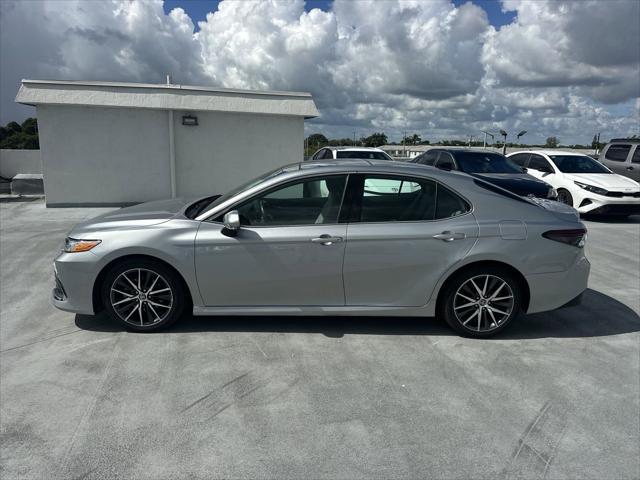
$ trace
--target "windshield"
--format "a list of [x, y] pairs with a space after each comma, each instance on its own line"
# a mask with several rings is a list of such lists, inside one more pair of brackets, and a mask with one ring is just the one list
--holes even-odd
[[270, 178], [277, 176], [283, 172], [283, 168], [280, 167], [249, 181], [235, 188], [223, 195], [219, 195], [200, 200], [192, 204], [186, 209], [185, 214], [188, 218], [193, 219], [208, 210], [218, 205], [219, 205], [241, 192], [249, 189]]
[[485, 173], [508, 174], [523, 174], [522, 168], [518, 166], [501, 154], [486, 152], [466, 152], [462, 151], [455, 153], [455, 158], [458, 163], [460, 170], [469, 173]]
[[386, 153], [382, 152], [362, 150], [361, 151], [349, 150], [344, 151], [337, 151], [337, 158], [360, 159], [390, 160], [392, 159]]
[[564, 173], [589, 173], [609, 174], [613, 173], [603, 165], [590, 157], [583, 155], [551, 155], [550, 157], [554, 162], [560, 171]]

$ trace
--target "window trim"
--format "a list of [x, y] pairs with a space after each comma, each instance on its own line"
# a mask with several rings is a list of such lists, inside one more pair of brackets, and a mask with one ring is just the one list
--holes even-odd
[[[442, 158], [443, 160], [445, 155], [448, 155], [453, 163], [453, 168], [449, 171], [461, 171], [457, 162], [454, 155], [450, 152], [446, 151], [440, 151], [438, 156], [436, 160], [434, 160], [433, 167], [435, 168], [439, 168], [438, 165]], [[440, 170], [445, 170], [446, 172], [445, 168]]]
[[[436, 212], [437, 210], [437, 190], [441, 187], [446, 189], [463, 200], [470, 207], [467, 211], [460, 215], [444, 218], [428, 220], [406, 220], [390, 221], [370, 222], [354, 221], [352, 217], [352, 209], [353, 203], [350, 203], [348, 219], [346, 223], [349, 225], [387, 225], [427, 223], [439, 222], [463, 217], [474, 212], [475, 208], [474, 204], [466, 197], [454, 189], [440, 181], [431, 177], [421, 176], [409, 176], [401, 174], [378, 172], [358, 172], [350, 175], [354, 177], [362, 176], [362, 184], [364, 187], [364, 178], [371, 176], [382, 176], [386, 179], [394, 179], [394, 177], [404, 181], [430, 181], [436, 184]], [[355, 189], [350, 183], [348, 187]]]
[[254, 225], [241, 225], [240, 228], [275, 228], [298, 227], [303, 227], [327, 225], [335, 225], [346, 224], [346, 222], [341, 222], [343, 208], [347, 190], [349, 186], [349, 180], [352, 173], [344, 172], [336, 172], [327, 174], [316, 174], [297, 178], [281, 183], [260, 191], [249, 197], [241, 200], [235, 203], [206, 219], [201, 221], [218, 225], [224, 225], [223, 222], [217, 221], [214, 218], [224, 217], [225, 214], [240, 207], [241, 206], [254, 200], [258, 197], [267, 195], [274, 191], [293, 185], [310, 181], [314, 181], [314, 179], [322, 179], [335, 176], [342, 176], [346, 177], [337, 218], [337, 222], [317, 224], [316, 223], [292, 224]]

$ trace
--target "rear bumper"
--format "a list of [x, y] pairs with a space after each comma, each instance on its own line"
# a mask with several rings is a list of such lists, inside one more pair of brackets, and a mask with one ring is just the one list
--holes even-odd
[[571, 268], [563, 272], [539, 274], [530, 275], [525, 277], [528, 283], [530, 292], [530, 298], [529, 307], [527, 313], [534, 313], [552, 310], [566, 306], [577, 299], [587, 288], [590, 269], [590, 264], [586, 257], [582, 256]]

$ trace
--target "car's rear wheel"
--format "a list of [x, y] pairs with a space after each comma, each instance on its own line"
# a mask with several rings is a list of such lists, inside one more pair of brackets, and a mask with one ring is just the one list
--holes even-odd
[[107, 273], [102, 290], [103, 303], [111, 316], [122, 324], [128, 329], [143, 332], [157, 331], [166, 328], [177, 320], [182, 314], [185, 304], [185, 296], [184, 287], [173, 271], [159, 262], [144, 260], [131, 259], [118, 264]]
[[443, 292], [441, 306], [441, 313], [448, 325], [458, 332], [466, 336], [477, 337], [487, 337], [495, 334], [502, 330], [516, 317], [520, 314], [522, 302], [522, 289], [517, 280], [510, 272], [502, 268], [489, 266], [469, 269], [458, 274], [447, 283]]
[[558, 192], [558, 201], [565, 204], [570, 206], [573, 207], [573, 199], [571, 194], [568, 190], [564, 189], [559, 189]]

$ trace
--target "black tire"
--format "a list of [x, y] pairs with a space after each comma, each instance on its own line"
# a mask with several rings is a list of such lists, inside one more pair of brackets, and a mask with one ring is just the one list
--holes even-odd
[[572, 207], [574, 206], [573, 204], [573, 200], [572, 196], [568, 190], [564, 189], [559, 189], [558, 192], [558, 198], [557, 200], [562, 203], [566, 204]]
[[[103, 304], [111, 317], [129, 330], [139, 332], [149, 332], [158, 331], [166, 328], [180, 318], [188, 301], [183, 283], [172, 270], [161, 263], [151, 260], [134, 258], [120, 262], [116, 265], [106, 274], [101, 291]], [[140, 311], [133, 310], [128, 320], [124, 318], [129, 314], [129, 308], [134, 309], [137, 304]], [[140, 291], [136, 288], [139, 283], [141, 287]], [[159, 277], [154, 283], [155, 276]]]
[[[492, 336], [503, 330], [515, 318], [521, 314], [523, 293], [520, 283], [508, 270], [495, 266], [478, 266], [463, 271], [453, 276], [446, 284], [441, 293], [438, 313], [452, 329], [464, 336], [479, 338], [484, 338]], [[469, 282], [473, 279], [480, 289], [486, 289], [484, 305], [478, 305], [464, 306], [472, 301], [481, 302], [480, 294], [471, 287]], [[487, 300], [496, 289], [500, 293], [494, 298], [501, 299], [511, 294], [512, 300], [501, 300], [497, 301]], [[486, 288], [484, 282], [484, 277], [488, 277]], [[501, 286], [500, 281], [509, 287]]]

